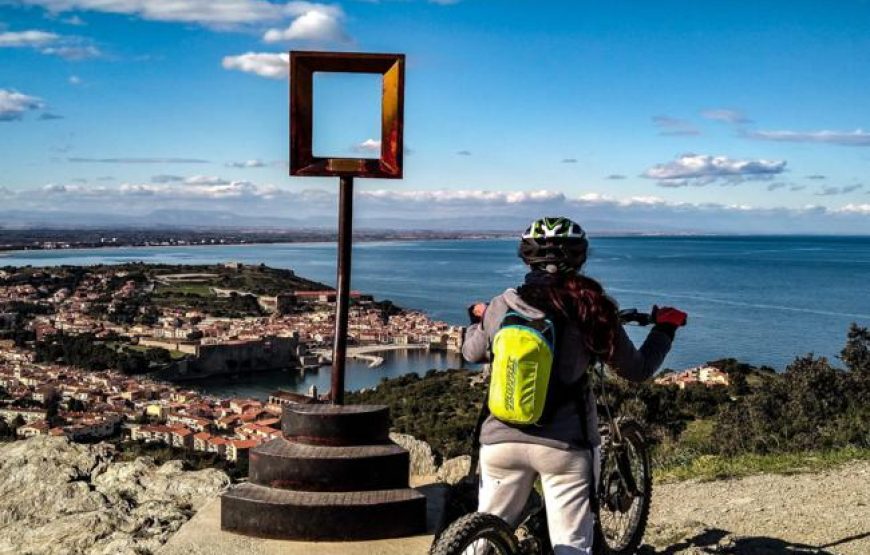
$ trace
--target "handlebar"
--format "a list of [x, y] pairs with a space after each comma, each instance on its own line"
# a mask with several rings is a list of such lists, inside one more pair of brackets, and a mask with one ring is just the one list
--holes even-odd
[[635, 324], [641, 326], [647, 326], [654, 323], [652, 315], [648, 313], [644, 313], [640, 312], [636, 309], [625, 309], [619, 311], [618, 316], [621, 323], [626, 324]]

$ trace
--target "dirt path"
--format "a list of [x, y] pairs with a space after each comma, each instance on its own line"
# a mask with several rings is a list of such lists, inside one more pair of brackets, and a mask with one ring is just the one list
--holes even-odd
[[870, 555], [870, 462], [855, 462], [821, 473], [785, 476], [768, 474], [741, 479], [710, 482], [688, 482], [658, 486], [654, 491], [652, 512], [646, 540], [656, 548], [646, 548], [646, 553], [667, 554], [733, 553], [748, 554], [824, 553], [854, 555]]

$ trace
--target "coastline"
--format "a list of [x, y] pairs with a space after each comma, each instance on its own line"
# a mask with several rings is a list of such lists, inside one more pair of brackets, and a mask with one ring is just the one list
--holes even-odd
[[[255, 241], [212, 243], [166, 244], [100, 244], [55, 248], [33, 248], [28, 246], [0, 248], [0, 258], [13, 256], [17, 253], [46, 252], [76, 252], [96, 250], [193, 248], [258, 246], [269, 245], [310, 245], [314, 246], [333, 245], [337, 242], [334, 238], [288, 240], [284, 238], [274, 241]], [[816, 238], [865, 239], [870, 238], [870, 234], [766, 234], [712, 233], [690, 232], [681, 233], [667, 232], [598, 232], [589, 234], [592, 238], [623, 238], [680, 239], [703, 238], [721, 239], [736, 238], [744, 239], [759, 238], [763, 239], [780, 238]], [[506, 231], [489, 233], [462, 235], [402, 236], [363, 236], [354, 238], [354, 243], [406, 243], [439, 241], [514, 240], [516, 233]], [[0, 229], [0, 235], [5, 230]]]
[[[326, 236], [324, 238], [291, 240], [284, 238], [274, 241], [236, 241], [213, 243], [163, 244], [99, 244], [54, 248], [33, 248], [28, 246], [0, 248], [0, 257], [23, 252], [71, 252], [95, 250], [168, 248], [232, 247], [272, 245], [331, 245], [336, 243], [336, 237]], [[462, 235], [436, 234], [429, 236], [370, 236], [354, 237], [353, 243], [396, 243], [432, 241], [502, 240], [513, 239], [513, 233], [507, 232], [493, 232], [487, 233]]]

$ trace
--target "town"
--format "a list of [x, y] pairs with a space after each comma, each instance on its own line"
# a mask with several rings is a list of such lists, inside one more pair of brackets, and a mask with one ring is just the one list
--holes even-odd
[[[42, 434], [66, 436], [77, 442], [121, 438], [216, 455], [232, 462], [240, 461], [251, 447], [279, 435], [282, 403], [313, 401], [291, 392], [276, 392], [267, 400], [213, 398], [171, 383], [218, 375], [236, 375], [270, 369], [306, 370], [327, 361], [323, 354], [333, 342], [335, 292], [324, 285], [299, 278], [291, 271], [230, 263], [207, 267], [186, 267], [130, 265], [87, 268], [1, 269], [0, 277], [0, 369], [0, 434], [24, 438]], [[421, 312], [401, 309], [388, 302], [376, 302], [370, 295], [352, 293], [350, 344], [374, 353], [379, 348], [414, 348], [459, 350], [463, 329], [430, 319]], [[82, 349], [76, 339], [88, 341], [87, 349]], [[130, 357], [145, 364], [126, 364]], [[115, 368], [103, 359], [116, 361]]]
[[708, 387], [717, 386], [726, 386], [730, 385], [730, 380], [729, 375], [718, 368], [711, 366], [699, 366], [678, 372], [670, 372], [664, 373], [655, 378], [654, 383], [658, 385], [676, 385], [679, 389], [683, 389], [693, 384], [701, 384]]

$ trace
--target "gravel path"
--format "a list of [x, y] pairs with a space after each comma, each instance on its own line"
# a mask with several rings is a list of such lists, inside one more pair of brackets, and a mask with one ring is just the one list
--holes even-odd
[[822, 473], [792, 475], [788, 476], [768, 474], [733, 480], [702, 482], [693, 481], [659, 486], [654, 490], [652, 513], [646, 539], [654, 548], [647, 547], [645, 552], [658, 554], [687, 553], [772, 554], [805, 553], [860, 555], [870, 555], [870, 462], [853, 462]]

